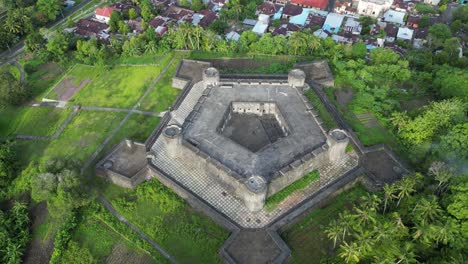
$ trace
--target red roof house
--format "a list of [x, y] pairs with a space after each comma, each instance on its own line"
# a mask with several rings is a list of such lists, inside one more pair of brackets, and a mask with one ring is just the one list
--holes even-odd
[[292, 0], [291, 3], [304, 7], [309, 7], [318, 8], [323, 10], [327, 7], [328, 3], [328, 0]]
[[107, 23], [109, 23], [110, 18], [113, 11], [118, 11], [118, 10], [108, 6], [101, 8], [97, 8], [95, 14], [95, 18], [100, 21]]

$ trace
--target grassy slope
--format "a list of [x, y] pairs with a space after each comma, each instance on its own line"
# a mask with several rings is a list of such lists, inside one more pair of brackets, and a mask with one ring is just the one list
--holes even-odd
[[159, 112], [166, 111], [170, 107], [181, 91], [178, 89], [172, 87], [172, 78], [182, 58], [183, 54], [176, 54], [174, 59], [163, 76], [148, 95], [142, 102], [140, 108], [141, 110]]
[[[134, 224], [151, 237], [155, 242], [159, 244], [172, 255], [181, 263], [219, 263], [220, 261], [218, 254], [219, 249], [229, 234], [207, 217], [197, 212], [193, 211], [182, 199], [175, 195], [172, 191], [165, 187], [156, 180], [152, 180], [139, 186], [136, 190], [128, 190], [120, 188], [114, 185], [106, 185], [104, 192], [105, 196], [109, 198], [118, 211]], [[162, 208], [170, 208], [174, 204], [182, 205], [176, 209], [168, 209], [162, 210]]]
[[329, 202], [327, 206], [323, 208], [316, 209], [305, 216], [297, 223], [281, 234], [281, 235], [292, 251], [292, 256], [291, 263], [310, 263], [311, 259], [318, 261], [328, 256], [332, 244], [324, 233], [324, 229], [331, 220], [337, 218], [339, 213], [351, 206], [353, 202], [364, 195], [367, 191], [360, 185], [340, 194]]
[[51, 141], [44, 153], [42, 158], [45, 159], [57, 157], [77, 159], [83, 162], [95, 151], [108, 135], [124, 117], [126, 113], [99, 112], [89, 111], [80, 111], [74, 118], [65, 129], [58, 139]]
[[3, 113], [6, 115], [0, 115], [0, 136], [8, 136], [14, 134], [18, 134], [42, 136], [49, 136], [54, 134], [72, 111], [71, 109], [62, 109], [50, 107], [24, 107], [16, 109], [11, 109], [11, 114], [7, 113]]

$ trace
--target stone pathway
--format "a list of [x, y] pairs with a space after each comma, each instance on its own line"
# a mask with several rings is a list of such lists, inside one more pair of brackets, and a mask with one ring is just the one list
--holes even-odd
[[149, 243], [151, 246], [159, 252], [167, 259], [172, 263], [177, 263], [177, 261], [170, 255], [160, 246], [152, 240], [145, 234], [139, 229], [128, 221], [126, 218], [119, 214], [109, 201], [104, 198], [103, 196], [97, 198], [98, 201], [113, 215], [126, 225], [142, 239]]

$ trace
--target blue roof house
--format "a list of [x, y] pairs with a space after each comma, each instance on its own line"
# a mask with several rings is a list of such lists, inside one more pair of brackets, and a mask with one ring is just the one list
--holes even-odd
[[322, 29], [326, 30], [332, 33], [338, 33], [344, 19], [344, 16], [339, 14], [333, 13], [329, 13], [327, 16], [323, 26]]

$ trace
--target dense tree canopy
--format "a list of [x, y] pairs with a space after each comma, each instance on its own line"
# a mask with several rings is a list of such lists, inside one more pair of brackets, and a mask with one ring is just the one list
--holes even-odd
[[15, 106], [21, 104], [30, 94], [30, 90], [26, 84], [22, 82], [7, 69], [0, 69], [0, 109], [9, 106]]

